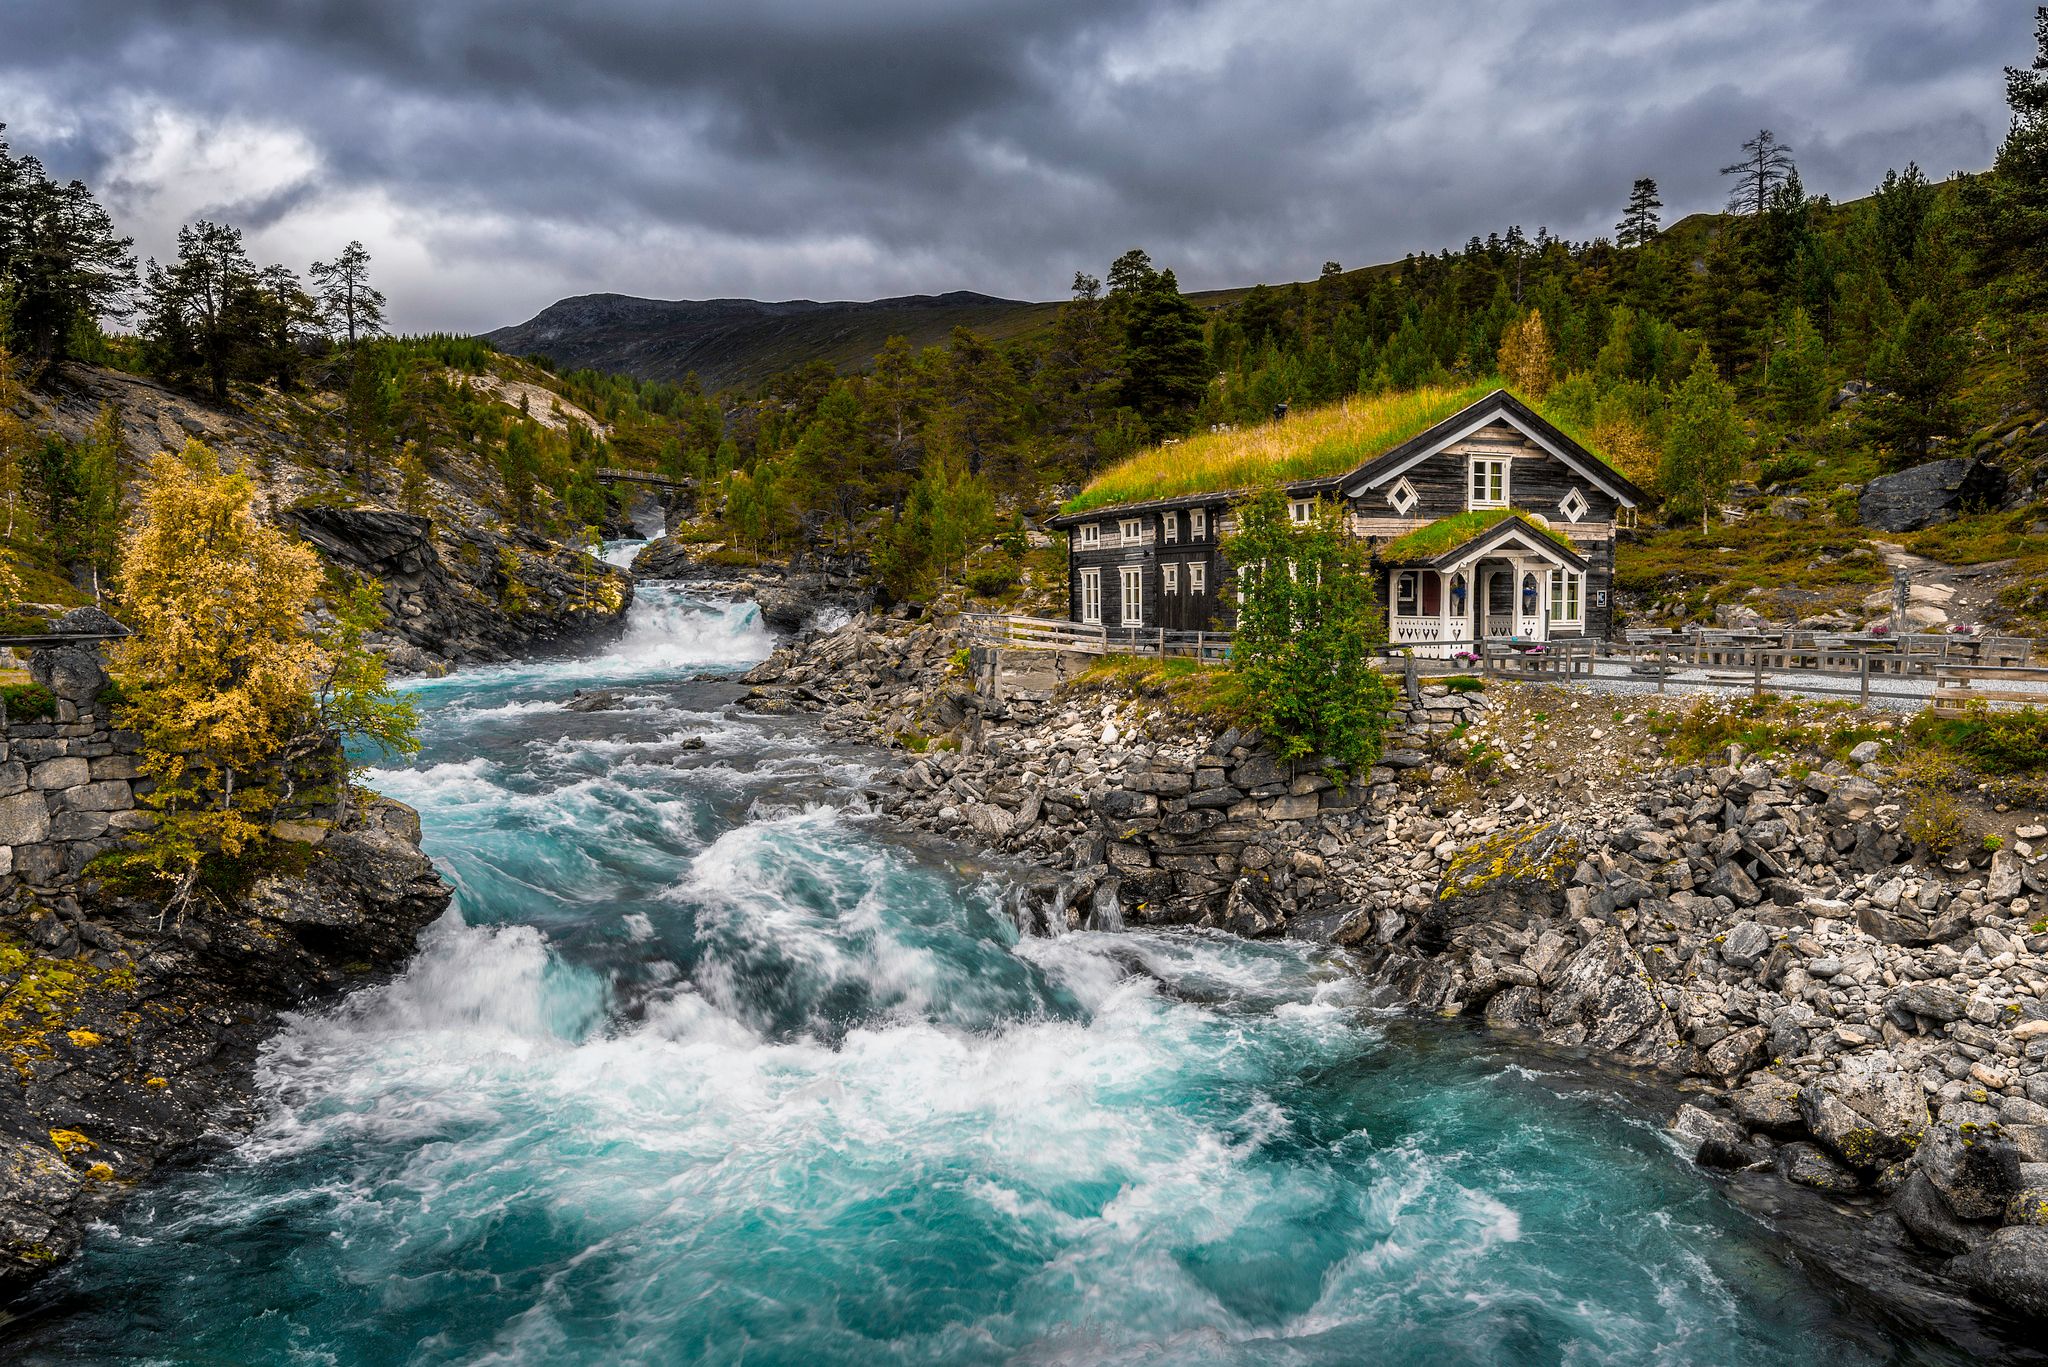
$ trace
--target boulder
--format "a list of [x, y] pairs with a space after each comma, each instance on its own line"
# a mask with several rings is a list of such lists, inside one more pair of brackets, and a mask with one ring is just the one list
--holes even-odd
[[1917, 1242], [1935, 1251], [1951, 1255], [1965, 1252], [1983, 1238], [1984, 1230], [1971, 1228], [1958, 1219], [1924, 1171], [1912, 1172], [1894, 1196], [1893, 1212]]
[[1877, 477], [1864, 486], [1858, 505], [1860, 522], [1873, 529], [1892, 532], [1911, 531], [1946, 522], [1969, 510], [1996, 505], [2006, 494], [2007, 478], [2000, 468], [1975, 459], [1955, 458], [1928, 462], [1891, 475]]
[[1945, 1124], [1929, 1127], [1916, 1153], [1915, 1163], [1959, 1219], [1982, 1220], [1999, 1217], [2009, 1200], [2023, 1189], [2018, 1150], [1999, 1136], [1995, 1127], [1966, 1132]]
[[1784, 1146], [1778, 1153], [1779, 1170], [1788, 1181], [1817, 1190], [1847, 1193], [1857, 1191], [1861, 1184], [1856, 1176], [1842, 1167], [1816, 1146], [1805, 1142], [1796, 1142]]
[[1782, 1138], [1800, 1134], [1804, 1130], [1799, 1089], [1790, 1083], [1768, 1078], [1730, 1093], [1728, 1100], [1738, 1120], [1750, 1129]]
[[[1730, 928], [1720, 947], [1720, 957], [1733, 967], [1746, 970], [1754, 967], [1769, 950], [1771, 943], [1769, 933], [1755, 921], [1743, 921]], [[1748, 884], [1749, 902], [1756, 901], [1756, 891], [1753, 884]], [[1723, 864], [1722, 873], [1732, 870], [1740, 877], [1740, 870], [1731, 864]], [[1744, 876], [1741, 881], [1747, 885], [1750, 881]]]
[[1563, 967], [1545, 1015], [1544, 1037], [1558, 1043], [1600, 1049], [1623, 1061], [1671, 1067], [1678, 1042], [1675, 1028], [1653, 988], [1646, 967], [1618, 929], [1608, 927], [1577, 952]]
[[1912, 1153], [1931, 1121], [1921, 1083], [1885, 1049], [1846, 1056], [1835, 1071], [1800, 1091], [1800, 1111], [1808, 1130], [1825, 1146], [1850, 1165], [1870, 1172]]
[[1702, 1166], [1729, 1169], [1742, 1168], [1761, 1160], [1762, 1154], [1741, 1127], [1726, 1117], [1690, 1104], [1683, 1104], [1678, 1109], [1669, 1127], [1673, 1133], [1694, 1143], [1694, 1160]]
[[2048, 1318], [2048, 1228], [2029, 1226], [2009, 1226], [1993, 1232], [1982, 1244], [1949, 1264], [1949, 1272], [1983, 1298], [2034, 1318]]

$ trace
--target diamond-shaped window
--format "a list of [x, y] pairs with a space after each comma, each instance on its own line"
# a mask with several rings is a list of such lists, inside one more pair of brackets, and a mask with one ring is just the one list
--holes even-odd
[[1419, 495], [1407, 478], [1403, 477], [1388, 491], [1387, 500], [1397, 513], [1404, 516], [1419, 504]]
[[1579, 521], [1588, 510], [1588, 503], [1579, 489], [1573, 487], [1560, 503], [1560, 510], [1567, 520], [1573, 522]]

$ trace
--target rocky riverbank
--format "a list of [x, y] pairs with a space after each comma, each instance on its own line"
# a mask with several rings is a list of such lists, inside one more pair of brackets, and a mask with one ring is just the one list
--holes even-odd
[[114, 894], [86, 874], [88, 861], [152, 819], [138, 804], [133, 735], [113, 728], [104, 699], [107, 679], [91, 649], [67, 647], [37, 653], [31, 671], [56, 697], [53, 716], [0, 717], [0, 1297], [77, 1252], [87, 1226], [163, 1165], [193, 1150], [206, 1135], [248, 1123], [255, 1052], [282, 1012], [362, 982], [408, 957], [418, 932], [445, 910], [451, 894], [420, 847], [419, 818], [399, 803], [376, 799], [332, 820], [296, 820], [280, 864], [237, 893], [202, 894], [179, 912]]
[[1063, 686], [1050, 656], [1019, 670], [939, 628], [864, 620], [784, 650], [749, 675], [754, 707], [817, 713], [827, 731], [904, 748], [904, 763], [878, 778], [872, 800], [892, 820], [1022, 858], [1047, 872], [1017, 908], [1027, 928], [1190, 922], [1250, 935], [1307, 934], [1348, 946], [1389, 1001], [1466, 1018], [1667, 1078], [1689, 1096], [1670, 1121], [1705, 1166], [1771, 1170], [1858, 1213], [1895, 1219], [1961, 1288], [2012, 1313], [2048, 1317], [2048, 868], [2038, 850], [2048, 833], [2022, 815], [2004, 847], [1944, 864], [1902, 833], [1903, 798], [1886, 744], [1867, 741], [1846, 761], [1766, 760], [1731, 749], [1709, 764], [1669, 765], [1626, 713], [1565, 735], [1576, 766], [1524, 763], [1515, 783], [1475, 784], [1453, 760], [1517, 710], [1524, 726], [1502, 755], [1532, 761], [1557, 743], [1566, 696], [1422, 689], [1408, 699], [1381, 765], [1350, 784], [1274, 760], [1252, 735], [1175, 712], [1161, 700]]

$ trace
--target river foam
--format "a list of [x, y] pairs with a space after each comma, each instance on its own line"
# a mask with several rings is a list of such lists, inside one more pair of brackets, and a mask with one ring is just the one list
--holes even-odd
[[[421, 810], [429, 847], [459, 892], [404, 974], [294, 1019], [262, 1055], [263, 1124], [222, 1157], [137, 1200], [60, 1279], [63, 1304], [19, 1344], [21, 1360], [367, 1363], [1310, 1363], [1879, 1361], [1890, 1347], [1839, 1331], [1840, 1311], [1612, 1094], [1517, 1065], [1480, 1035], [1377, 1016], [1330, 950], [1191, 931], [1017, 937], [999, 876], [891, 844], [835, 802], [812, 800], [873, 760], [726, 712], [731, 689], [686, 680], [764, 654], [768, 640], [751, 608], [647, 591], [613, 654], [460, 675], [421, 686], [428, 751], [371, 781]], [[615, 713], [561, 709], [573, 687], [623, 685], [651, 700]]]

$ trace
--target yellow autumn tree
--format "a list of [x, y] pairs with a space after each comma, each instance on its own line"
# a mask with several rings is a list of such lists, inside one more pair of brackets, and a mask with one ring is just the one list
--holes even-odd
[[1548, 392], [1555, 380], [1555, 355], [1539, 310], [1532, 310], [1524, 318], [1506, 326], [1497, 357], [1498, 368], [1509, 386], [1531, 402], [1540, 401]]
[[251, 481], [223, 471], [214, 451], [191, 440], [180, 454], [160, 453], [152, 459], [141, 492], [138, 520], [125, 539], [118, 585], [123, 615], [134, 632], [114, 650], [114, 675], [124, 697], [121, 721], [141, 735], [141, 769], [156, 785], [148, 798], [158, 825], [129, 860], [170, 888], [173, 903], [184, 900], [205, 871], [231, 864], [261, 842], [291, 790], [291, 765], [315, 748], [320, 734], [316, 689], [325, 661], [305, 622], [323, 578], [312, 551], [255, 517]]
[[1608, 463], [1643, 489], [1654, 490], [1658, 485], [1661, 448], [1645, 429], [1630, 417], [1617, 413], [1608, 413], [1597, 419], [1590, 434], [1594, 448]]

